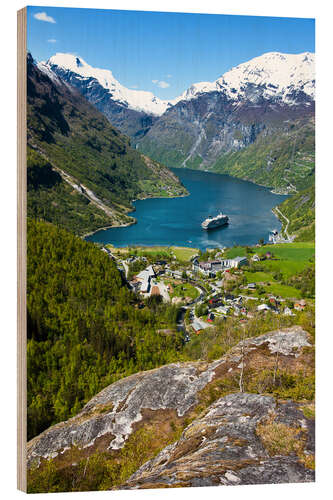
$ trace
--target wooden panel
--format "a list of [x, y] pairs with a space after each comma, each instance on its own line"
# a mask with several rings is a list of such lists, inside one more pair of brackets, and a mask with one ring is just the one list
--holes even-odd
[[26, 458], [27, 424], [26, 414], [27, 402], [27, 394], [26, 385], [27, 381], [26, 364], [26, 340], [27, 336], [26, 311], [26, 213], [27, 183], [26, 147], [27, 137], [27, 62], [26, 58], [27, 52], [27, 16], [26, 7], [17, 12], [17, 110], [17, 228], [18, 232], [17, 247], [17, 332], [17, 376], [18, 389], [17, 394], [17, 488], [26, 492]]

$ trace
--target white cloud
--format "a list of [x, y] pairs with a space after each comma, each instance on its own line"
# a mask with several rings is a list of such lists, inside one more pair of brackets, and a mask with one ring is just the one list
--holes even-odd
[[170, 87], [170, 84], [164, 81], [159, 81], [157, 85], [161, 88], [165, 88]]
[[55, 43], [58, 41], [55, 39], [48, 39], [47, 41], [50, 43]]
[[170, 84], [164, 81], [154, 80], [152, 80], [152, 83], [156, 84], [158, 87], [162, 88], [166, 88], [170, 87]]
[[133, 85], [129, 87], [133, 89], [138, 89], [138, 86], [137, 85]]
[[35, 14], [34, 13], [34, 18], [40, 21], [42, 21], [52, 23], [56, 23], [55, 19], [52, 17], [47, 15], [46, 12], [40, 12]]
[[169, 74], [168, 73], [167, 78], [172, 78], [172, 76], [173, 75]]

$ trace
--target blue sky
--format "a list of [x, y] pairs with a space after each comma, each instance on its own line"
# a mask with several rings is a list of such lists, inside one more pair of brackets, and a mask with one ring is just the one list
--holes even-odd
[[95, 67], [111, 69], [118, 81], [127, 87], [150, 91], [162, 99], [171, 99], [179, 95], [193, 83], [201, 81], [214, 81], [222, 74], [234, 66], [267, 52], [276, 51], [288, 53], [315, 52], [315, 23], [313, 19], [194, 14], [83, 9], [44, 7], [28, 7], [28, 49], [38, 61], [45, 60], [57, 52], [69, 52], [81, 56], [86, 62]]

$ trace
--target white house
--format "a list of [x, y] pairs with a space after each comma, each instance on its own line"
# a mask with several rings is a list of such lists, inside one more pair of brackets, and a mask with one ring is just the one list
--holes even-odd
[[257, 311], [266, 311], [270, 310], [270, 307], [266, 304], [259, 304], [261, 305], [257, 306]]
[[148, 293], [150, 289], [151, 285], [151, 281], [156, 275], [154, 270], [152, 266], [151, 265], [146, 268], [146, 269], [142, 271], [136, 276], [136, 280], [140, 282], [139, 291], [142, 293]]
[[216, 273], [217, 271], [221, 271], [232, 268], [238, 268], [242, 266], [247, 264], [247, 258], [238, 256], [230, 259], [222, 259], [211, 261], [201, 262], [200, 263], [198, 259], [194, 259], [192, 264], [192, 268], [194, 271], [198, 271], [207, 276], [211, 275], [211, 273]]

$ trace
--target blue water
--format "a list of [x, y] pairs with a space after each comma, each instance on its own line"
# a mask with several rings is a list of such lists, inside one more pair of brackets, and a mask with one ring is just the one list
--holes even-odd
[[[86, 240], [103, 243], [110, 243], [119, 247], [133, 245], [159, 245], [168, 246], [173, 245], [194, 247], [202, 249], [213, 247], [256, 244], [261, 237], [267, 242], [270, 229], [280, 229], [281, 225], [270, 209], [285, 200], [285, 196], [272, 194], [269, 189], [244, 181], [227, 176], [205, 172], [181, 169], [173, 169], [175, 173], [186, 187], [191, 195], [185, 197], [169, 199], [165, 198], [141, 200], [134, 203], [136, 211], [131, 214], [137, 219], [138, 223], [127, 227], [102, 230], [88, 237]], [[206, 231], [201, 228], [201, 222], [210, 215], [215, 215], [221, 210], [229, 216], [230, 222], [228, 226]]]

